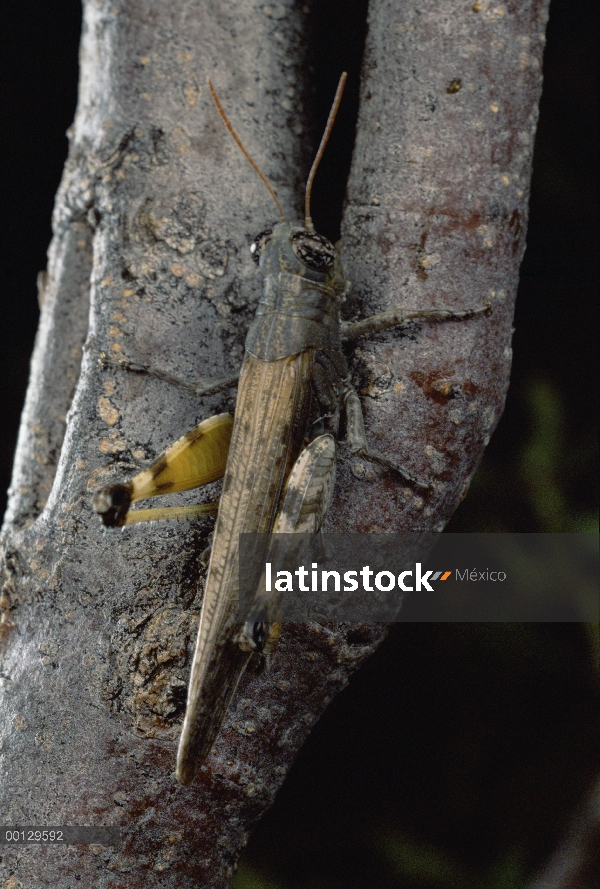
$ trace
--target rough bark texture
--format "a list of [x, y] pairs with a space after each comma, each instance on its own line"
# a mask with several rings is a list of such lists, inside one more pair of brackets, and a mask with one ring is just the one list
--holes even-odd
[[[155, 378], [98, 368], [102, 350], [191, 379], [229, 374], [241, 363], [244, 336], [262, 284], [246, 247], [273, 216], [268, 197], [231, 142], [207, 96], [203, 78], [210, 72], [229, 113], [289, 211], [300, 203], [311, 119], [303, 28], [306, 8], [289, 0], [277, 4], [144, 0], [123, 4], [87, 0], [81, 55], [81, 86], [70, 156], [57, 200], [45, 298], [3, 540], [4, 564], [0, 812], [4, 824], [119, 824], [124, 828], [122, 848], [20, 846], [3, 854], [0, 873], [7, 887], [226, 887], [249, 828], [268, 806], [303, 741], [326, 704], [384, 635], [381, 627], [288, 626], [271, 673], [246, 678], [212, 756], [193, 787], [182, 789], [173, 782], [175, 751], [205, 574], [197, 558], [210, 528], [208, 521], [133, 528], [104, 534], [91, 508], [91, 494], [105, 483], [131, 474], [197, 421], [227, 407], [227, 396], [197, 400]], [[473, 307], [490, 299], [493, 313], [461, 323], [422, 324], [408, 336], [385, 334], [349, 353], [366, 411], [368, 436], [380, 452], [394, 454], [420, 477], [435, 479], [434, 494], [425, 498], [377, 467], [357, 481], [342, 456], [330, 530], [441, 529], [461, 498], [501, 412], [508, 383], [513, 302], [524, 244], [531, 159], [539, 98], [547, 0], [506, 3], [372, 0], [356, 142], [343, 227], [343, 257], [354, 290], [348, 308], [360, 316], [396, 305]]]

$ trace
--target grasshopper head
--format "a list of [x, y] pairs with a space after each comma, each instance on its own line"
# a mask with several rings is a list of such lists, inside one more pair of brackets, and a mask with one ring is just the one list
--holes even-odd
[[282, 272], [293, 274], [322, 284], [336, 292], [342, 293], [346, 286], [338, 254], [333, 244], [321, 234], [309, 231], [299, 223], [279, 222], [271, 229], [261, 232], [255, 239], [250, 249], [253, 259], [259, 266], [265, 277]]

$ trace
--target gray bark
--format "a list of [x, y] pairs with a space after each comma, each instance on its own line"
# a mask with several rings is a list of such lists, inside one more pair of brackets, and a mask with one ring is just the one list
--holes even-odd
[[[4, 824], [119, 824], [125, 837], [121, 848], [20, 846], [3, 854], [0, 873], [7, 886], [72, 887], [77, 873], [97, 887], [226, 887], [250, 827], [269, 806], [298, 750], [323, 709], [383, 637], [382, 627], [288, 626], [272, 671], [245, 679], [214, 751], [196, 783], [185, 790], [174, 783], [173, 766], [205, 574], [197, 557], [211, 526], [199, 521], [104, 533], [91, 509], [91, 494], [104, 484], [128, 476], [199, 420], [228, 407], [224, 395], [198, 400], [158, 379], [98, 368], [102, 350], [190, 379], [225, 375], [241, 364], [244, 336], [262, 285], [246, 247], [274, 217], [268, 196], [227, 135], [207, 95], [204, 76], [211, 74], [228, 113], [290, 213], [299, 209], [313, 125], [303, 6], [287, 0], [273, 4], [138, 0], [119, 7], [104, 0], [86, 0], [79, 102], [66, 169], [56, 205], [45, 296], [2, 541], [4, 561], [0, 812]], [[540, 89], [547, 0], [499, 4], [434, 0], [414, 3], [372, 0], [357, 133], [343, 224], [343, 259], [354, 288], [349, 308], [361, 316], [398, 305], [472, 307], [491, 300], [492, 314], [457, 323], [421, 324], [410, 338], [387, 334], [356, 347], [351, 365], [365, 406], [368, 440], [422, 478], [436, 478], [434, 493], [426, 497], [379, 468], [357, 481], [342, 453], [329, 529], [363, 531], [441, 529], [461, 499], [500, 415], [508, 383], [513, 303], [524, 245], [532, 151]]]

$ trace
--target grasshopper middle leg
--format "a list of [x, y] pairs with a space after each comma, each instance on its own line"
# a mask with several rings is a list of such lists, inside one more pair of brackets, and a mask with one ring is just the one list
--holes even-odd
[[98, 361], [100, 367], [114, 367], [134, 373], [152, 376], [179, 388], [189, 391], [198, 397], [208, 396], [215, 394], [223, 389], [237, 385], [239, 378], [239, 373], [231, 374], [209, 380], [185, 381], [166, 372], [148, 365], [141, 364], [124, 359], [115, 360], [107, 356], [105, 352], [102, 352]]
[[355, 390], [350, 387], [345, 391], [344, 402], [346, 417], [346, 439], [349, 450], [352, 455], [366, 459], [393, 470], [411, 485], [426, 490], [430, 489], [431, 485], [416, 478], [397, 462], [380, 454], [369, 447], [365, 430], [362, 409], [359, 397]]

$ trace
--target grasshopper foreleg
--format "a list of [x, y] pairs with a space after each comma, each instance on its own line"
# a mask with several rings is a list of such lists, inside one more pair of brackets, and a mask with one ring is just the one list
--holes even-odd
[[407, 326], [410, 321], [419, 319], [430, 320], [459, 320], [490, 311], [491, 307], [490, 302], [477, 308], [458, 311], [443, 308], [435, 309], [394, 309], [376, 314], [356, 322], [342, 322], [342, 340], [352, 340], [366, 336], [395, 327]]

